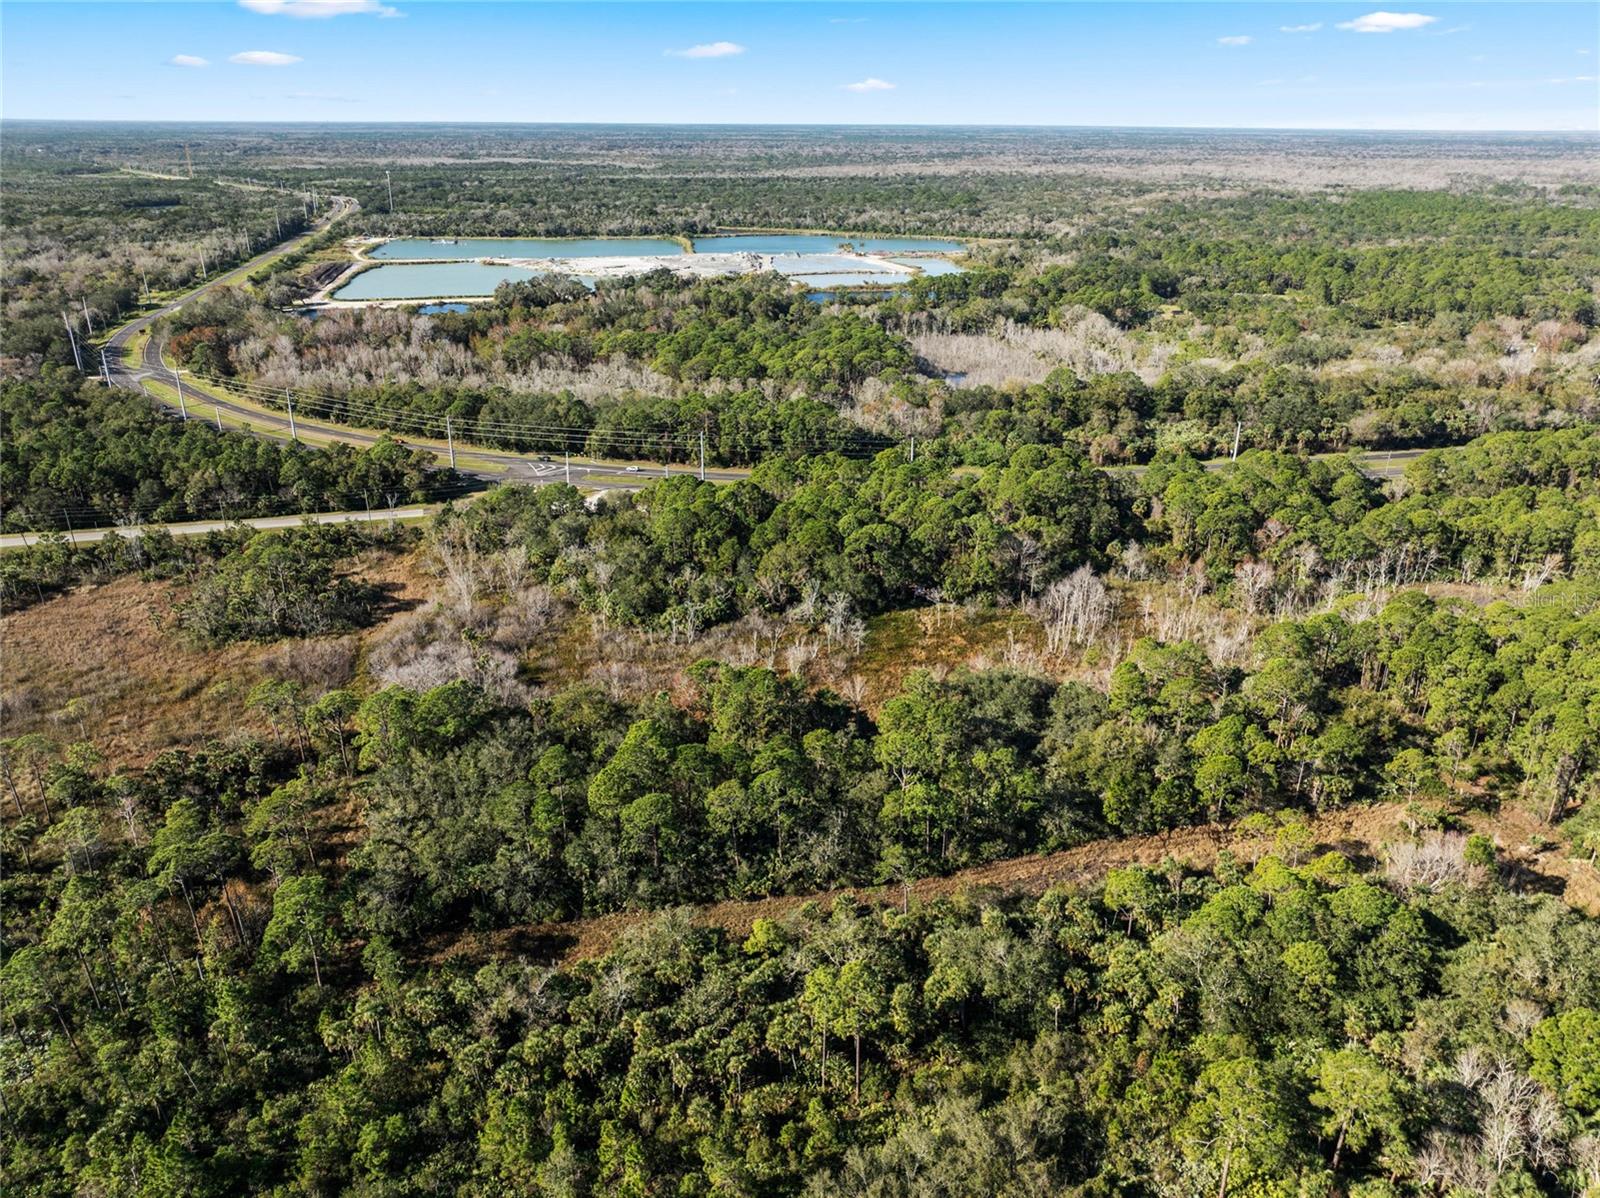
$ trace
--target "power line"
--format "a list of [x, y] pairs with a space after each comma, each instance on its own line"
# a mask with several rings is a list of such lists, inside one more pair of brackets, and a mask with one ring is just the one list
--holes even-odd
[[[362, 420], [447, 439], [457, 430], [477, 429], [479, 433], [500, 440], [517, 438], [568, 443], [592, 442], [645, 449], [678, 448], [687, 453], [698, 449], [704, 430], [693, 427], [661, 430], [565, 425], [515, 421], [481, 416], [466, 418], [452, 429], [453, 414], [389, 408], [351, 397], [336, 397], [249, 381], [200, 374], [202, 380], [270, 404], [295, 405], [302, 417], [311, 412], [332, 420]], [[901, 442], [868, 433], [849, 432], [836, 439], [815, 436], [783, 439], [785, 446], [844, 453], [851, 450], [880, 451], [897, 447]]]

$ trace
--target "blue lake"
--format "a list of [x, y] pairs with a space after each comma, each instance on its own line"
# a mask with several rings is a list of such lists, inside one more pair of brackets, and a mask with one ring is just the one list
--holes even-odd
[[902, 285], [907, 281], [908, 276], [900, 275], [855, 273], [818, 273], [788, 276], [795, 282], [812, 287], [826, 288], [849, 287], [876, 287], [887, 288]]
[[[678, 253], [675, 243], [635, 239], [548, 239], [465, 239], [445, 248], [460, 250], [461, 259], [417, 262], [386, 262], [360, 273], [332, 295], [335, 300], [421, 300], [492, 295], [499, 283], [533, 278], [545, 272], [529, 267], [493, 265], [475, 260], [483, 247], [495, 246], [493, 256], [531, 257], [525, 247], [538, 247], [548, 255], [557, 244], [574, 257], [586, 256], [574, 248], [604, 246], [608, 254], [668, 247]], [[776, 271], [810, 287], [822, 289], [859, 286], [885, 288], [904, 284], [911, 276], [893, 269], [878, 269], [873, 262], [837, 253], [838, 240], [806, 234], [773, 238], [726, 237], [701, 239], [697, 244], [710, 253], [732, 249], [724, 243], [762, 240], [762, 252], [775, 254], [772, 264]], [[889, 259], [933, 277], [959, 272], [961, 268], [942, 258], [908, 258]], [[372, 255], [381, 258], [405, 257], [441, 243], [397, 240], [378, 249], [400, 248], [395, 253]], [[915, 249], [961, 248], [957, 243], [912, 239], [893, 239], [894, 246], [914, 245]], [[592, 289], [596, 278], [581, 274], [574, 277]], [[891, 245], [889, 238], [867, 244]]]
[[365, 270], [334, 293], [332, 298], [339, 300], [425, 299], [458, 296], [491, 296], [501, 282], [529, 279], [541, 273], [527, 268], [488, 265], [475, 262], [445, 262], [441, 263], [385, 265]]
[[932, 258], [906, 258], [890, 260], [918, 268], [923, 275], [931, 277], [948, 275], [963, 272], [963, 268], [944, 259]]
[[880, 269], [877, 264], [853, 256], [838, 254], [785, 254], [772, 257], [772, 267], [778, 273], [789, 276], [831, 275], [844, 274], [880, 277], [887, 281], [903, 281], [908, 277], [906, 273], [888, 268]]
[[860, 253], [962, 253], [966, 248], [961, 242], [923, 238], [874, 238], [810, 234], [732, 234], [700, 237], [693, 239], [696, 253], [747, 252], [770, 254], [793, 253], [828, 253], [847, 243]]
[[647, 238], [463, 238], [452, 241], [437, 239], [397, 239], [372, 247], [367, 256], [375, 260], [399, 259], [470, 260], [485, 258], [554, 258], [679, 255], [685, 252], [679, 243], [669, 239]]

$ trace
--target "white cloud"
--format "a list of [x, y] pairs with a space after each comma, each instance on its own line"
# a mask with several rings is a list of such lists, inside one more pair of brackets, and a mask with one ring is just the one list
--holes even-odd
[[719, 41], [711, 43], [699, 44], [680, 50], [666, 50], [667, 56], [695, 59], [718, 58], [741, 55], [746, 52], [746, 46], [730, 41]]
[[343, 15], [370, 14], [388, 18], [402, 16], [397, 9], [374, 0], [238, 0], [241, 6], [251, 11], [267, 15], [281, 15], [299, 19], [325, 19]]
[[886, 91], [896, 89], [894, 84], [874, 77], [870, 77], [861, 81], [841, 85], [842, 89], [860, 93]]
[[1587, 48], [1581, 48], [1576, 51], [1577, 55], [1586, 56], [1590, 55], [1593, 52]]
[[209, 61], [202, 57], [185, 54], [176, 54], [169, 61], [170, 65], [189, 68], [201, 68], [209, 65]]
[[1254, 39], [1248, 35], [1232, 35], [1217, 38], [1218, 44], [1228, 46], [1242, 46], [1249, 45]]
[[1304, 24], [1279, 26], [1280, 32], [1288, 34], [1310, 33], [1318, 31], [1324, 27], [1322, 21]]
[[1384, 11], [1375, 11], [1337, 25], [1339, 29], [1366, 34], [1385, 34], [1399, 31], [1421, 29], [1436, 22], [1438, 17], [1417, 13], [1396, 13]]
[[287, 66], [303, 61], [301, 57], [273, 51], [259, 50], [239, 52], [229, 57], [230, 62], [242, 65], [277, 67]]

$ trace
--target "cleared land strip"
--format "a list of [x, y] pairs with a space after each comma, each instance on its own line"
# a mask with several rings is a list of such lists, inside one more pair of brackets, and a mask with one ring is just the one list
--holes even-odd
[[[1057, 852], [1007, 859], [901, 885], [849, 887], [802, 895], [726, 901], [684, 908], [695, 924], [720, 928], [737, 938], [748, 934], [757, 919], [784, 920], [810, 902], [825, 907], [842, 895], [877, 906], [925, 903], [962, 895], [1038, 894], [1055, 885], [1095, 885], [1113, 868], [1139, 865], [1154, 869], [1169, 857], [1188, 867], [1212, 868], [1225, 848], [1247, 867], [1272, 850], [1272, 836], [1220, 825], [1204, 825], [1163, 834], [1098, 840]], [[1558, 894], [1573, 908], [1600, 917], [1600, 874], [1593, 863], [1571, 858], [1563, 846], [1551, 844], [1548, 827], [1517, 807], [1508, 804], [1496, 812], [1470, 812], [1462, 818], [1468, 829], [1489, 835], [1499, 847], [1502, 875], [1521, 889]], [[605, 955], [626, 931], [657, 916], [651, 912], [622, 912], [595, 917], [522, 926], [494, 932], [441, 935], [432, 944], [435, 959], [462, 957], [472, 960], [517, 955], [563, 963]], [[1411, 837], [1410, 813], [1404, 803], [1380, 803], [1332, 812], [1308, 821], [1318, 854], [1333, 848], [1362, 865], [1382, 866], [1385, 846]]]

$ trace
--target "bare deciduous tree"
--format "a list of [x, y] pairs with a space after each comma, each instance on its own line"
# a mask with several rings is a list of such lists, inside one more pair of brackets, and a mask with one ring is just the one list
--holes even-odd
[[1050, 584], [1034, 606], [1045, 629], [1047, 653], [1059, 655], [1068, 648], [1090, 644], [1100, 636], [1110, 619], [1113, 609], [1112, 597], [1104, 583], [1089, 566], [1081, 566], [1071, 574]]

